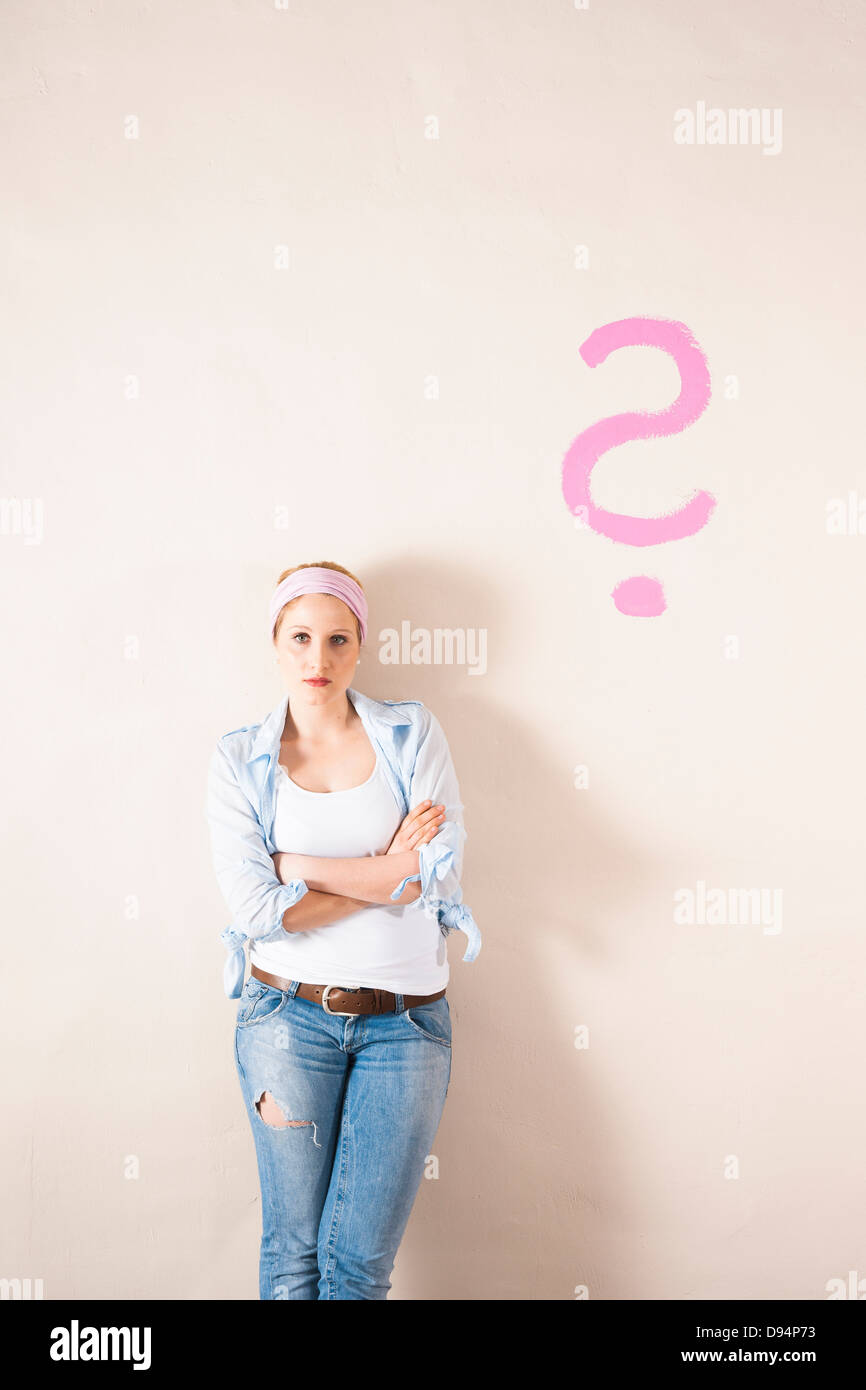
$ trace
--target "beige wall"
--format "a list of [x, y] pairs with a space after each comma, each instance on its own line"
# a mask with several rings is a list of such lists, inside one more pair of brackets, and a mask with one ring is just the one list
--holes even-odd
[[[835, 3], [692, 4], [479, 2], [270, 7], [250, 0], [95, 4], [8, 0], [2, 10], [3, 475], [5, 945], [2, 1277], [43, 1278], [45, 1297], [256, 1298], [260, 1205], [253, 1147], [232, 1061], [234, 1006], [222, 993], [224, 906], [212, 874], [203, 805], [207, 758], [218, 734], [261, 717], [280, 699], [263, 618], [279, 570], [326, 557], [353, 568], [369, 589], [371, 623], [357, 684], [371, 696], [422, 698], [448, 733], [466, 809], [465, 893], [485, 937], [478, 962], [462, 965], [463, 936], [450, 937], [453, 1076], [436, 1148], [440, 1176], [423, 1183], [394, 1274], [393, 1299], [591, 1299], [826, 1298], [829, 1280], [865, 1273], [863, 1160], [863, 575], [866, 535], [828, 533], [828, 502], [866, 493], [862, 440], [862, 9]], [[638, 551], [577, 529], [560, 492], [560, 462], [576, 433], [617, 411], [661, 409], [678, 393], [676, 369], [660, 352], [626, 348], [591, 370], [577, 350], [595, 327], [636, 314], [683, 320], [706, 353], [714, 394], [700, 421], [678, 436], [627, 445], [598, 463], [592, 489], [601, 506], [642, 516], [672, 510], [698, 487], [717, 498], [711, 522], [692, 538]], [[781, 150], [674, 142], [675, 110], [699, 105], [783, 112]], [[675, 894], [698, 886], [782, 890], [781, 927], [675, 922]], [[486, 667], [381, 662], [379, 634], [402, 624], [485, 636]], [[662, 578], [670, 606], [660, 619], [625, 618], [612, 605], [613, 584], [644, 571]]]

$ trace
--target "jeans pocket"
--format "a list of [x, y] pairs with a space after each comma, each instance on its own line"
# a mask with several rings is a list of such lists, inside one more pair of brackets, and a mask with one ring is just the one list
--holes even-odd
[[288, 995], [251, 976], [244, 987], [237, 1010], [236, 1023], [239, 1028], [249, 1027], [274, 1015], [286, 1002]]
[[447, 1048], [451, 1049], [451, 1025], [450, 1012], [446, 995], [429, 1003], [404, 1010], [402, 1016], [413, 1029], [417, 1033], [426, 1039]]

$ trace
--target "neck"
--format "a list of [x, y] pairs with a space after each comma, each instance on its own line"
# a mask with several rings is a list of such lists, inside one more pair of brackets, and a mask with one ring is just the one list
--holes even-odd
[[309, 743], [326, 743], [335, 741], [348, 730], [358, 717], [353, 705], [346, 691], [337, 691], [326, 700], [321, 692], [313, 692], [313, 699], [305, 698], [306, 689], [290, 695], [283, 733], [283, 741], [298, 740]]

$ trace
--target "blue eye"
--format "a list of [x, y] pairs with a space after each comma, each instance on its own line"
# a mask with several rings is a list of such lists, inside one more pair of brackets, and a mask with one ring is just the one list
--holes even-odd
[[[340, 634], [335, 634], [332, 640], [336, 640], [341, 644], [345, 644], [348, 639], [344, 636]], [[298, 633], [294, 635], [295, 641], [299, 638], [305, 638], [309, 635], [305, 633]]]

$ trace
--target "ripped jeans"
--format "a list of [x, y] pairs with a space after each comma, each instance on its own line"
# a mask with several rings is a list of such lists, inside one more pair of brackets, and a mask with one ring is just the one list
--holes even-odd
[[[259, 1273], [260, 1299], [386, 1299], [396, 1253], [406, 1227], [440, 1121], [451, 1073], [451, 1022], [447, 997], [401, 1012], [353, 1016], [327, 1015], [321, 1005], [297, 996], [297, 980], [284, 992], [250, 976], [239, 999], [235, 1033], [236, 1065], [255, 1142], [262, 1201], [262, 1232]], [[265, 1122], [257, 1106], [267, 1090], [285, 1119], [281, 1127]]]

